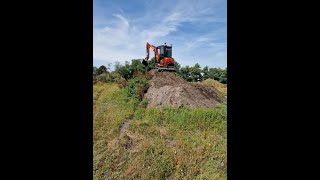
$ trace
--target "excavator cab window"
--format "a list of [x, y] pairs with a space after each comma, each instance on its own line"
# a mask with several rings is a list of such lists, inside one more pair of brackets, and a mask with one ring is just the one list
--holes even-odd
[[164, 46], [160, 46], [160, 53], [158, 54], [164, 55], [165, 54], [164, 51]]
[[167, 57], [171, 58], [172, 56], [172, 47], [169, 46], [165, 46], [164, 49], [165, 49], [164, 53], [165, 51], [164, 56]]
[[157, 49], [159, 49], [159, 59], [163, 59], [165, 56], [164, 50], [164, 46], [162, 45], [160, 46], [158, 46]]
[[172, 48], [171, 46], [161, 45], [162, 46], [158, 46], [159, 51], [160, 50], [159, 54], [159, 58], [161, 59], [165, 57], [170, 57], [171, 59], [172, 55]]

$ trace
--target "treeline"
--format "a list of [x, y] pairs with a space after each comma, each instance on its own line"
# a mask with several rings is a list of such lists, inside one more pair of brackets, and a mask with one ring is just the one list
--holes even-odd
[[202, 68], [200, 66], [197, 62], [194, 66], [187, 66], [176, 69], [177, 73], [178, 74], [184, 79], [187, 81], [191, 82], [195, 82], [202, 81], [208, 79], [213, 79], [218, 81], [224, 84], [227, 84], [227, 68], [223, 69], [219, 68], [210, 68], [207, 66], [206, 66]]
[[[153, 57], [149, 62], [148, 66], [146, 67], [143, 65], [141, 59], [133, 59], [130, 64], [127, 60], [124, 65], [123, 65], [118, 62], [114, 64], [115, 70], [110, 73], [110, 67], [108, 68], [102, 65], [98, 68], [93, 66], [93, 76], [94, 82], [98, 81], [103, 82], [123, 82], [127, 81], [132, 78], [140, 76], [154, 67], [155, 60]], [[187, 81], [192, 82], [202, 81], [208, 79], [213, 79], [225, 84], [227, 83], [227, 68], [223, 69], [219, 68], [210, 68], [207, 66], [201, 68], [197, 62], [194, 66], [187, 66], [181, 67], [177, 61], [175, 64], [176, 75], [177, 74]]]

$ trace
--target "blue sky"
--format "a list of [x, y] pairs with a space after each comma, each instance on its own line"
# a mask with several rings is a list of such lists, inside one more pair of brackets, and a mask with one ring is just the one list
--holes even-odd
[[[140, 59], [145, 58], [146, 54], [145, 46], [146, 42], [158, 46], [165, 43], [173, 45], [172, 57], [183, 66], [187, 65], [191, 66], [198, 62], [202, 68], [204, 66], [225, 68], [227, 65], [227, 2], [226, 0], [164, 0], [160, 1], [152, 0], [94, 0], [93, 7], [93, 66], [106, 65], [118, 61], [123, 64], [126, 61], [131, 61], [131, 59]], [[150, 56], [153, 58], [154, 54], [151, 49]]]

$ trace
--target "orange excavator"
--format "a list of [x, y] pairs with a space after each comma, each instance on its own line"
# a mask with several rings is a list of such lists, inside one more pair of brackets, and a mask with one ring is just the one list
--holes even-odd
[[[154, 51], [155, 55], [155, 67], [153, 68], [160, 70], [175, 71], [174, 66], [174, 62], [175, 64], [174, 58], [172, 58], [172, 45], [170, 46], [166, 45], [166, 42], [164, 45], [158, 46], [157, 47], [153, 45], [152, 45], [147, 42], [146, 45], [146, 52], [147, 54], [145, 60], [144, 58], [142, 63], [146, 66], [148, 65], [149, 55], [149, 50], [150, 48]], [[158, 50], [159, 48], [160, 52], [159, 54]]]

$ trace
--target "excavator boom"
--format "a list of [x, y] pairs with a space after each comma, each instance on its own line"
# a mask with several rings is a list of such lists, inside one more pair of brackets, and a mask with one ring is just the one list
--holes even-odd
[[156, 47], [152, 45], [147, 42], [146, 45], [146, 52], [147, 54], [145, 59], [148, 60], [149, 60], [150, 48], [152, 48], [152, 50], [153, 50], [155, 54], [156, 62], [160, 61], [159, 60], [159, 57], [157, 47]]

